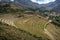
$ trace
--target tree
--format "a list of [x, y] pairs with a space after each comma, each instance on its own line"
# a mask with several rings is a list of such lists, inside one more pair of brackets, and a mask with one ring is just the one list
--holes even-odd
[[9, 12], [10, 6], [10, 4], [8, 3], [4, 3], [0, 4], [0, 11], [1, 9], [0, 13], [7, 12]]

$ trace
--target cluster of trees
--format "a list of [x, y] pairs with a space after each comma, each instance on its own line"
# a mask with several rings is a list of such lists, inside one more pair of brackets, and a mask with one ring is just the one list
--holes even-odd
[[17, 12], [19, 10], [17, 9], [10, 8], [12, 7], [10, 3], [1, 3], [0, 6], [0, 13], [6, 13]]
[[60, 26], [60, 14], [59, 16], [55, 16], [53, 19], [53, 24]]
[[60, 26], [60, 15], [56, 15], [56, 13], [54, 16], [53, 12], [51, 16], [51, 13], [47, 12], [49, 13], [41, 13], [40, 15], [44, 17], [48, 17], [48, 20], [52, 20], [52, 23], [56, 25]]
[[0, 13], [7, 12], [9, 12], [10, 6], [9, 2], [8, 4], [6, 3], [7, 4], [3, 3], [1, 4], [0, 5]]

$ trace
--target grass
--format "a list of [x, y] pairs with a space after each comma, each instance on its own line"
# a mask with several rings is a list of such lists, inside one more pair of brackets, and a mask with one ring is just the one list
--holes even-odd
[[[31, 33], [31, 34], [35, 35], [39, 36], [38, 37], [43, 35], [43, 37], [47, 37], [46, 36], [43, 32], [44, 32], [44, 26], [46, 22], [47, 24], [47, 21], [43, 20], [43, 19], [36, 16], [34, 16], [32, 17], [23, 19], [19, 19], [15, 21], [15, 26], [16, 24], [17, 28], [21, 28], [21, 29]], [[30, 19], [27, 21], [25, 20]], [[25, 23], [25, 21], [26, 21], [26, 22]]]
[[[5, 25], [0, 24], [0, 30], [2, 34], [4, 37], [8, 37], [8, 39], [14, 40], [15, 39], [21, 40], [19, 39], [22, 38], [23, 38], [23, 40], [26, 38], [28, 40], [28, 39], [31, 40], [29, 39], [33, 40], [34, 38], [34, 40], [38, 40], [39, 37], [39, 39], [42, 38], [44, 40], [48, 40], [50, 38], [44, 33], [44, 29], [45, 25], [48, 21], [49, 20], [45, 20], [43, 17], [39, 17], [35, 15], [31, 15], [27, 14], [25, 15], [24, 13], [24, 17], [20, 17], [16, 19], [18, 20], [14, 20], [16, 21], [14, 22], [17, 28], [11, 26]], [[53, 34], [54, 34], [56, 30], [55, 29], [54, 27], [56, 26], [54, 25], [50, 23], [50, 24], [47, 25], [46, 30], [48, 27], [49, 32], [51, 30], [49, 29], [54, 30], [55, 30]], [[52, 30], [51, 34], [53, 32]], [[21, 29], [23, 30], [20, 30]], [[6, 35], [7, 35], [8, 36], [6, 36]], [[28, 37], [30, 38], [27, 38]], [[32, 36], [32, 39], [31, 38]], [[36, 38], [37, 38], [38, 39], [36, 39]]]
[[40, 36], [41, 37], [37, 37], [37, 36], [30, 33], [26, 31], [22, 30], [19, 28], [17, 28], [13, 26], [11, 26], [7, 24], [0, 23], [0, 40], [50, 40], [47, 38], [44, 39], [44, 38]]
[[[44, 19], [44, 18], [41, 18], [36, 16], [28, 17], [28, 18], [22, 18], [22, 19], [19, 18], [19, 19], [18, 19], [15, 21], [15, 24], [17, 26], [17, 28], [21, 28], [22, 30], [24, 30], [30, 33], [39, 37], [39, 36], [42, 36], [44, 38], [48, 37], [49, 38], [44, 32], [44, 28], [46, 28], [50, 32], [50, 28], [52, 31], [51, 31], [51, 34], [53, 34], [53, 36], [55, 36], [56, 37], [57, 36], [57, 38], [59, 38], [59, 36], [58, 35], [54, 35], [56, 33], [56, 34], [60, 32], [57, 32], [58, 30], [55, 28], [55, 25], [50, 23], [49, 24], [45, 26], [45, 25], [49, 21]], [[55, 32], [53, 33], [53, 31]], [[26, 20], [28, 20], [26, 21]], [[57, 31], [56, 30], [57, 30]], [[56, 32], [57, 32], [57, 33]]]
[[31, 33], [31, 35], [26, 32], [23, 31], [23, 30], [15, 28], [15, 27], [7, 25], [8, 24], [4, 24], [0, 23], [0, 40], [31, 40], [29, 39], [34, 40], [38, 40], [38, 39], [33, 37]]

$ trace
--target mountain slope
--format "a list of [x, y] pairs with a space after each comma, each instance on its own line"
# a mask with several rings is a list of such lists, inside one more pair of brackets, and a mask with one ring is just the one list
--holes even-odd
[[49, 3], [49, 6], [47, 3], [45, 6], [47, 5], [48, 6], [45, 8], [50, 9], [48, 8], [47, 7], [53, 8], [51, 10], [51, 12], [60, 12], [60, 0], [56, 0], [55, 2]]
[[30, 0], [15, 0], [15, 4], [16, 3], [25, 7], [25, 8], [29, 8], [29, 9], [33, 10], [37, 9], [41, 7], [42, 6], [38, 4], [33, 2]]
[[[16, 19], [16, 18], [13, 18], [13, 16], [16, 14], [12, 15], [12, 14], [3, 14], [3, 15], [0, 15], [1, 18], [0, 19], [3, 19], [0, 22], [2, 22], [2, 23], [0, 23], [0, 31], [1, 33], [0, 33], [0, 39], [4, 39], [4, 40], [49, 40], [49, 38], [45, 37], [42, 35], [40, 36], [40, 33], [38, 37], [36, 34], [30, 33], [30, 31], [26, 31], [26, 30], [22, 29], [24, 27], [20, 26], [20, 27], [22, 27], [22, 28], [18, 28], [18, 26], [15, 27], [15, 26], [10, 25], [11, 22], [13, 19]], [[21, 19], [22, 21], [23, 22], [24, 19], [27, 17], [29, 18], [28, 15], [26, 17], [24, 16], [24, 19], [21, 18], [17, 18], [17, 19]], [[24, 22], [26, 22], [31, 19], [30, 19], [25, 20]], [[28, 26], [27, 25], [28, 23], [26, 23], [26, 25], [25, 25], [28, 28]], [[4, 21], [7, 20], [5, 24]], [[15, 24], [15, 22], [18, 20], [15, 20], [14, 24]], [[38, 29], [37, 31], [40, 31], [40, 29]], [[21, 24], [24, 25], [20, 22]], [[33, 28], [33, 27], [30, 27]], [[31, 30], [31, 29], [28, 29]], [[15, 16], [15, 17], [17, 17]], [[24, 14], [23, 14], [24, 15]], [[8, 17], [7, 17], [8, 16]], [[37, 21], [37, 20], [36, 20]], [[31, 21], [32, 22], [32, 21]], [[34, 22], [35, 22], [35, 21]], [[30, 23], [30, 22], [29, 23]], [[34, 23], [35, 24], [35, 23]], [[35, 30], [35, 29], [34, 29]], [[33, 32], [33, 31], [32, 32]], [[36, 33], [37, 33], [37, 32]]]
[[[52, 40], [53, 38], [54, 40], [59, 40], [60, 39], [59, 36], [60, 36], [60, 32], [59, 32], [60, 30], [56, 29], [57, 26], [54, 25], [54, 24], [49, 23], [49, 21], [42, 17], [37, 15], [34, 16], [32, 14], [31, 16], [27, 16], [27, 15], [25, 15], [25, 18], [18, 19], [15, 21], [15, 25], [18, 26], [18, 28], [20, 28], [31, 33], [31, 34], [34, 34], [38, 36], [43, 36], [45, 39], [46, 35], [49, 36], [50, 39]], [[47, 33], [47, 32], [49, 32]], [[56, 36], [58, 36], [56, 37]], [[52, 38], [52, 37], [54, 37]], [[47, 23], [48, 23], [48, 24]], [[47, 25], [46, 24], [47, 24]], [[51, 29], [51, 30], [50, 30]]]
[[31, 35], [33, 34], [29, 35], [31, 34], [28, 33], [20, 29], [18, 29], [13, 26], [9, 26], [8, 24], [4, 24], [0, 22], [0, 40], [39, 40]]

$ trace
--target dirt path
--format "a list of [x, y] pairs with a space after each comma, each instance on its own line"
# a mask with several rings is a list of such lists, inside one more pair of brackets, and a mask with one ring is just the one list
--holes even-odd
[[[51, 39], [52, 40], [60, 40], [60, 33], [58, 29], [56, 29], [55, 25], [53, 26], [48, 27], [47, 25], [48, 25], [53, 21], [48, 21], [44, 26], [44, 33], [48, 35]], [[52, 23], [52, 25], [53, 25], [53, 24]]]
[[46, 29], [44, 29], [44, 33], [48, 35], [51, 39], [51, 40], [55, 40], [54, 36]]
[[51, 22], [53, 21], [49, 20], [44, 26], [44, 33], [48, 35], [51, 39], [51, 40], [55, 40], [54, 36], [47, 30], [47, 25]]

